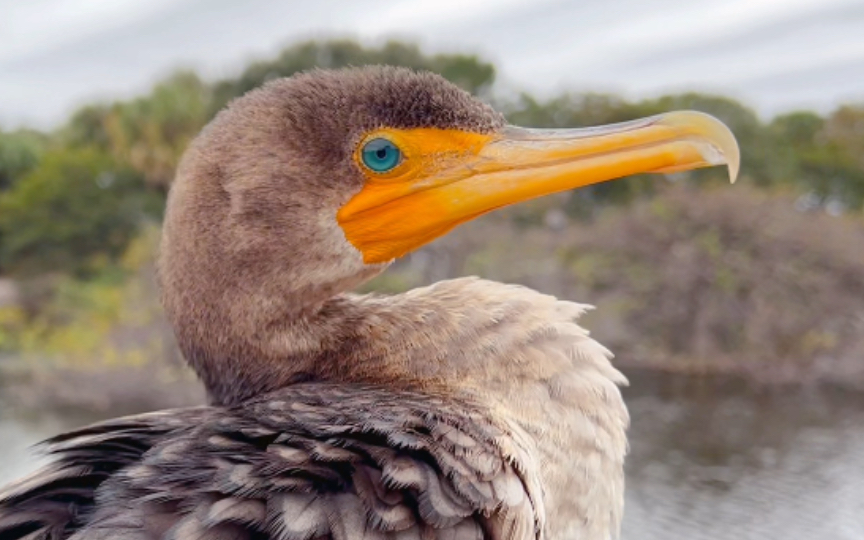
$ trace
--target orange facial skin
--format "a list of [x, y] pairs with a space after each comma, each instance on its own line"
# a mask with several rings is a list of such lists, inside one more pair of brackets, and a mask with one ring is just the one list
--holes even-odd
[[[366, 263], [384, 263], [405, 254], [439, 237], [458, 225], [500, 207], [545, 195], [639, 173], [672, 172], [727, 163], [732, 181], [737, 176], [739, 153], [734, 137], [725, 125], [708, 115], [694, 112], [678, 112], [605, 127], [568, 130], [530, 130], [509, 127], [494, 135], [429, 128], [400, 130], [383, 128], [366, 134], [354, 154], [354, 160], [367, 179], [363, 189], [338, 211], [337, 218], [347, 238], [362, 254]], [[400, 149], [403, 159], [392, 169], [383, 173], [374, 172], [363, 164], [361, 153], [364, 143], [374, 138], [386, 138]]]

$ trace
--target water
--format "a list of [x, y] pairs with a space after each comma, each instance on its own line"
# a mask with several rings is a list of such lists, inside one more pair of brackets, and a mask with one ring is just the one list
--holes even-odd
[[713, 539], [864, 540], [864, 394], [828, 387], [804, 390], [797, 388], [756, 388], [734, 381], [717, 378], [705, 379], [642, 374], [630, 378], [634, 385], [626, 393], [632, 417], [631, 444], [623, 540]]
[[37, 421], [24, 421], [18, 418], [10, 418], [0, 413], [0, 486], [34, 469], [45, 461], [31, 446], [64, 428], [65, 424], [59, 420], [53, 419]]
[[[623, 540], [747, 540], [751, 539], [818, 540], [864, 540], [864, 394], [826, 387], [805, 390], [794, 388], [759, 389], [721, 378], [692, 378], [645, 373], [629, 374], [633, 385], [625, 392], [633, 419]], [[8, 418], [0, 420], [0, 484], [37, 466], [27, 447], [64, 426], [58, 420], [36, 423]]]

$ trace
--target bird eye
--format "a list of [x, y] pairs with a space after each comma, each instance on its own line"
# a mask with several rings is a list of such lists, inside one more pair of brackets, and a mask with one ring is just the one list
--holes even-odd
[[375, 172], [382, 173], [390, 171], [394, 168], [401, 162], [402, 154], [398, 147], [389, 140], [382, 138], [376, 138], [367, 142], [363, 147], [361, 151], [362, 160], [365, 166]]

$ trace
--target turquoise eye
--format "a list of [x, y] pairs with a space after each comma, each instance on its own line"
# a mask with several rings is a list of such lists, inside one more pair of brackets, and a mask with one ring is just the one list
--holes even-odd
[[364, 165], [375, 172], [382, 173], [392, 170], [401, 162], [402, 154], [398, 147], [389, 140], [382, 138], [376, 138], [367, 142], [361, 150], [361, 154]]

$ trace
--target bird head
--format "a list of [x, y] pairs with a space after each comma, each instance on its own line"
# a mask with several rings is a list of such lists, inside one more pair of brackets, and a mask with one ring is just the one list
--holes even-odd
[[288, 320], [298, 320], [321, 309], [329, 298], [348, 290], [381, 271], [389, 262], [447, 233], [460, 224], [503, 206], [636, 173], [678, 171], [726, 163], [733, 179], [737, 173], [739, 156], [735, 138], [720, 121], [699, 112], [677, 112], [605, 127], [555, 130], [527, 129], [508, 125], [500, 113], [437, 75], [387, 67], [368, 67], [334, 71], [320, 70], [270, 82], [233, 102], [204, 129], [184, 156], [170, 194], [163, 233], [160, 273], [165, 307], [187, 357], [250, 356], [249, 348]]

